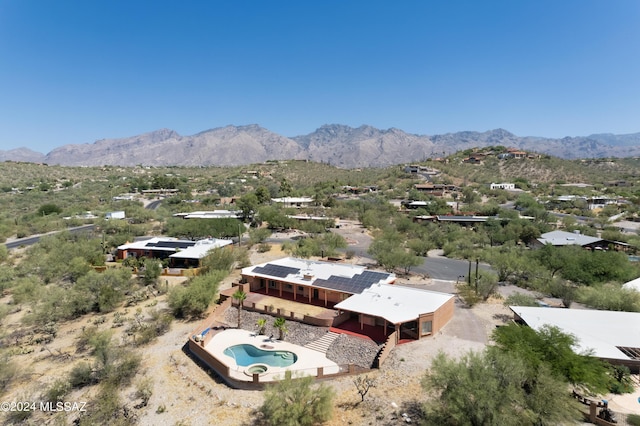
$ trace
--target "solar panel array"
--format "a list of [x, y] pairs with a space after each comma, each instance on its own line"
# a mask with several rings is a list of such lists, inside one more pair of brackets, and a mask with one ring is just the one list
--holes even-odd
[[354, 294], [358, 294], [361, 293], [375, 283], [387, 278], [390, 274], [370, 271], [365, 271], [361, 274], [357, 274], [350, 278], [340, 276], [332, 275], [327, 279], [319, 279], [314, 282], [314, 285], [321, 287], [343, 292]]
[[151, 242], [146, 245], [148, 247], [171, 248], [187, 248], [195, 245], [197, 242], [187, 241], [159, 241], [157, 242]]
[[301, 270], [298, 268], [288, 267], [280, 265], [268, 264], [262, 267], [257, 267], [253, 269], [254, 273], [278, 277], [283, 278], [291, 274], [296, 274]]

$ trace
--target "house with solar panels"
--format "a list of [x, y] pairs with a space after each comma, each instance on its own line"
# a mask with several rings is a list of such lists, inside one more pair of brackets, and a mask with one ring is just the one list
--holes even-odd
[[232, 240], [227, 240], [212, 238], [195, 241], [187, 240], [183, 240], [167, 237], [154, 237], [152, 238], [122, 245], [117, 247], [117, 259], [123, 260], [129, 257], [138, 257], [153, 258], [162, 260], [169, 259], [169, 265], [174, 268], [182, 268], [199, 267], [202, 259], [213, 249], [232, 245]]
[[362, 266], [309, 260], [288, 257], [241, 269], [243, 285], [248, 285], [251, 292], [324, 307], [335, 310], [332, 326], [338, 327], [347, 322], [355, 323], [357, 328], [365, 334], [370, 333], [387, 336], [395, 332], [397, 341], [404, 340], [416, 340], [436, 333], [452, 318], [454, 309], [454, 295], [395, 285], [396, 276], [392, 273], [372, 271]]

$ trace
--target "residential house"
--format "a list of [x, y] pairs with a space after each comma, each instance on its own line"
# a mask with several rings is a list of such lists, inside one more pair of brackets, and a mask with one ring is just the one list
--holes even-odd
[[640, 313], [599, 310], [551, 308], [547, 307], [532, 307], [510, 306], [517, 322], [523, 323], [536, 330], [540, 330], [543, 326], [553, 326], [558, 328], [564, 333], [573, 335], [576, 340], [575, 352], [580, 353], [590, 352], [592, 356], [596, 357], [615, 365], [625, 365], [634, 373], [640, 372]]
[[508, 190], [515, 190], [515, 184], [513, 183], [491, 183], [490, 185], [490, 189], [493, 190], [497, 189]]
[[281, 204], [286, 208], [289, 207], [298, 208], [302, 208], [307, 207], [313, 202], [313, 198], [307, 197], [283, 197], [281, 198], [273, 198], [270, 200], [274, 203]]
[[128, 243], [118, 246], [117, 251], [117, 259], [123, 260], [129, 257], [165, 259], [169, 259], [169, 266], [179, 268], [199, 267], [202, 259], [207, 255], [210, 250], [223, 247], [230, 246], [233, 241], [212, 238], [195, 241], [187, 240], [181, 240], [169, 237], [154, 237], [149, 239]]
[[333, 327], [348, 321], [357, 321], [361, 329], [374, 328], [386, 335], [396, 332], [396, 339], [418, 339], [436, 333], [453, 317], [454, 297], [449, 294], [441, 293], [394, 285], [396, 277], [392, 273], [372, 271], [358, 265], [313, 261], [288, 257], [242, 269], [241, 275], [244, 283], [248, 283], [250, 291], [280, 298], [332, 308], [338, 311], [333, 320]]
[[616, 241], [602, 239], [598, 237], [594, 237], [581, 234], [577, 231], [571, 232], [556, 230], [541, 235], [541, 236], [532, 242], [532, 247], [541, 247], [548, 244], [555, 246], [564, 246], [575, 245], [592, 250], [606, 250], [610, 249], [626, 251], [630, 247], [627, 243]]

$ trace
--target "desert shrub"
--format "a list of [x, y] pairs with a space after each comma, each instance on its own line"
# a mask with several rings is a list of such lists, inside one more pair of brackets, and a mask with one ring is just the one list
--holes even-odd
[[479, 271], [478, 279], [476, 280], [475, 272], [471, 275], [471, 285], [465, 282], [458, 283], [456, 286], [456, 290], [461, 298], [468, 306], [472, 306], [479, 302], [487, 300], [494, 292], [497, 285], [497, 275], [493, 273], [485, 271]]
[[640, 312], [640, 292], [635, 291], [622, 288], [618, 285], [610, 284], [606, 284], [602, 286], [584, 287], [577, 289], [577, 300], [582, 303], [590, 307], [595, 309], [632, 312]]
[[[4, 424], [9, 425], [24, 425], [30, 419], [33, 414], [33, 410], [11, 410], [6, 415]], [[15, 399], [18, 401], [31, 401], [34, 399], [27, 396], [21, 396]]]
[[520, 292], [516, 292], [508, 296], [504, 303], [507, 306], [530, 306], [535, 307], [539, 306], [537, 299], [533, 296], [525, 294]]
[[66, 380], [62, 379], [58, 379], [51, 384], [45, 392], [43, 398], [45, 401], [54, 402], [64, 401], [65, 396], [68, 394], [71, 389], [71, 384]]
[[136, 398], [138, 398], [142, 400], [140, 405], [143, 407], [146, 406], [153, 393], [153, 382], [150, 377], [146, 377], [138, 382], [136, 385], [136, 390], [135, 394]]
[[204, 313], [217, 294], [220, 281], [228, 274], [228, 271], [214, 271], [203, 275], [197, 276], [188, 281], [187, 287], [175, 287], [170, 290], [169, 295], [169, 305], [173, 312], [174, 316], [182, 318], [198, 317]]
[[251, 245], [261, 243], [267, 238], [271, 235], [271, 231], [267, 228], [257, 228], [253, 229], [249, 229], [249, 242]]
[[163, 313], [157, 310], [152, 310], [149, 317], [146, 321], [141, 314], [136, 314], [131, 322], [131, 326], [127, 331], [134, 335], [134, 340], [136, 345], [144, 345], [154, 340], [159, 336], [167, 332], [173, 319], [171, 315]]
[[132, 424], [131, 414], [127, 408], [123, 405], [120, 399], [118, 389], [114, 386], [107, 385], [102, 387], [98, 395], [88, 404], [92, 408], [81, 414], [76, 424], [80, 426], [108, 425], [113, 426], [128, 426]]
[[640, 414], [628, 414], [626, 420], [629, 425], [634, 426], [640, 426]]
[[92, 384], [97, 383], [97, 379], [93, 373], [92, 365], [86, 362], [83, 362], [73, 367], [69, 375], [69, 383], [72, 388], [78, 388], [86, 386]]
[[0, 357], [0, 394], [4, 392], [13, 380], [18, 376], [19, 372], [19, 368], [18, 364], [10, 359], [8, 355], [2, 354]]
[[0, 325], [4, 319], [8, 314], [10, 311], [9, 306], [8, 306], [4, 304], [0, 305]]
[[45, 216], [53, 214], [59, 214], [62, 212], [62, 208], [54, 204], [50, 203], [49, 204], [45, 204], [40, 206], [37, 211], [38, 215]]
[[116, 355], [113, 358], [112, 362], [106, 370], [105, 379], [108, 383], [118, 387], [122, 385], [128, 385], [137, 372], [140, 366], [142, 360], [141, 356], [130, 351], [117, 351]]
[[234, 251], [230, 250], [227, 248], [217, 248], [210, 251], [201, 261], [201, 268], [202, 272], [206, 273], [210, 271], [217, 270], [231, 271], [236, 260]]
[[325, 385], [313, 386], [313, 378], [307, 377], [293, 379], [291, 371], [286, 371], [285, 378], [272, 385], [268, 386], [265, 392], [265, 400], [259, 411], [267, 425], [286, 425], [311, 426], [328, 421], [332, 415], [333, 389]]
[[17, 279], [13, 286], [12, 291], [12, 302], [17, 305], [34, 302], [39, 299], [42, 287], [38, 280], [34, 277], [26, 277]]
[[259, 244], [257, 251], [260, 253], [264, 253], [270, 251], [272, 247], [271, 245], [266, 243], [261, 243], [263, 244]]

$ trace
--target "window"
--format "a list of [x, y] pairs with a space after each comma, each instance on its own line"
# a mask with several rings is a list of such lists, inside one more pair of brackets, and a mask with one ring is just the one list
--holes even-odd
[[425, 336], [426, 335], [432, 334], [432, 321], [430, 320], [426, 321], [422, 321], [421, 335]]
[[269, 283], [269, 287], [272, 288], [276, 288], [276, 282], [272, 280], [270, 280]]

